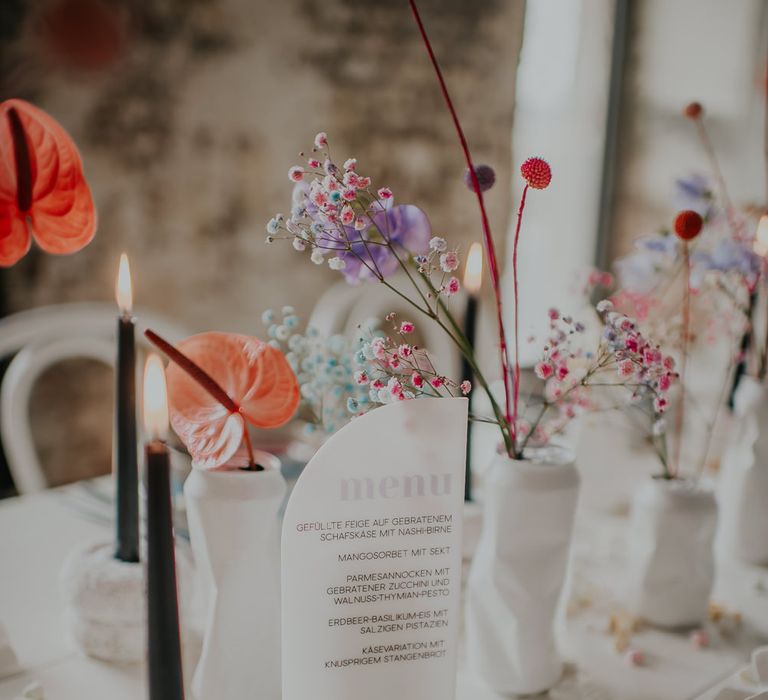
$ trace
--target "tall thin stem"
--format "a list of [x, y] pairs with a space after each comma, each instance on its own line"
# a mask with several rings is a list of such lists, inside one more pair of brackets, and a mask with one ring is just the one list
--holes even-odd
[[455, 108], [417, 7], [415, 0], [408, 0], [426, 49], [436, 74], [440, 88], [453, 122], [464, 154], [473, 188], [476, 195], [480, 211], [489, 271], [495, 296], [501, 358], [501, 365], [505, 391], [505, 415], [511, 435], [513, 449], [509, 456], [514, 456], [516, 437], [516, 426], [512, 420], [509, 371], [509, 361], [506, 334], [504, 328], [500, 281], [496, 251], [486, 210], [483, 195], [466, 138]]
[[518, 245], [524, 208], [528, 189], [528, 184], [526, 184], [523, 190], [518, 210], [515, 234], [513, 246], [513, 276], [514, 298], [514, 377], [512, 425], [517, 427], [518, 423], [518, 409], [520, 380], [519, 351], [519, 305], [518, 282]]
[[679, 406], [676, 421], [676, 435], [675, 456], [671, 474], [674, 478], [679, 475], [683, 441], [686, 386], [686, 374], [690, 326], [690, 299], [691, 287], [690, 283], [691, 269], [690, 250], [688, 240], [683, 240], [683, 251], [685, 271], [683, 302], [683, 320], [681, 358], [680, 387], [681, 392]]

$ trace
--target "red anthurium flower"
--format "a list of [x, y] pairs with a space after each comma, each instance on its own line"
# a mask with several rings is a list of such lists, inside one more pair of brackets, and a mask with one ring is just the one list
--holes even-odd
[[89, 187], [85, 179], [79, 152], [66, 131], [49, 115], [23, 100], [11, 99], [0, 103], [0, 266], [6, 267], [14, 264], [28, 252], [33, 237], [42, 249], [52, 254], [68, 254], [80, 250], [92, 240], [96, 229], [97, 218]]
[[287, 423], [293, 416], [299, 403], [299, 389], [296, 377], [282, 353], [257, 338], [232, 333], [208, 332], [192, 336], [174, 348], [148, 330], [149, 339], [168, 354], [172, 361], [167, 370], [170, 423], [189, 451], [197, 468], [210, 469], [223, 466], [236, 467], [253, 466], [246, 424], [261, 428], [275, 428]]

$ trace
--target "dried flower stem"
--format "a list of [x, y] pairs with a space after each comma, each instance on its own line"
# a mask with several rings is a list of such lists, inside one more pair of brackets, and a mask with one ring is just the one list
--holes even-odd
[[690, 254], [690, 249], [688, 241], [682, 240], [685, 273], [683, 301], [683, 324], [681, 344], [680, 399], [676, 420], [676, 433], [675, 456], [670, 473], [671, 478], [677, 477], [680, 472], [680, 463], [682, 450], [685, 406], [686, 373], [690, 328], [691, 261]]
[[[192, 378], [226, 409], [232, 413], [241, 413], [241, 408], [211, 376], [192, 360], [167, 341], [150, 329], [146, 329], [144, 333], [148, 340], [160, 350], [172, 361]], [[253, 450], [247, 430], [247, 423], [243, 421], [243, 438], [248, 454], [249, 470], [260, 471], [264, 469], [255, 462]]]
[[518, 281], [518, 245], [524, 208], [528, 189], [528, 184], [526, 184], [523, 190], [517, 215], [517, 220], [513, 248], [513, 276], [514, 298], [514, 371], [513, 404], [512, 425], [517, 427], [518, 421], [518, 410], [520, 377], [519, 356], [519, 304]]
[[765, 72], [763, 76], [764, 108], [764, 131], [763, 135], [764, 141], [763, 147], [764, 151], [764, 158], [766, 197], [765, 207], [768, 212], [768, 54], [766, 58]]
[[[436, 74], [444, 98], [454, 124], [467, 165], [480, 210], [488, 266], [496, 301], [496, 305], [502, 372], [505, 390], [505, 416], [511, 436], [512, 448], [509, 456], [518, 457], [516, 446], [516, 426], [512, 416], [517, 413], [517, 403], [515, 399], [513, 412], [509, 376], [510, 372], [508, 350], [504, 327], [498, 261], [483, 196], [469, 147], [438, 62], [417, 8], [415, 0], [408, 0], [426, 49]], [[517, 382], [517, 373], [514, 380]]]
[[720, 165], [714, 148], [703, 120], [703, 118], [700, 114], [694, 118], [699, 137], [713, 172], [716, 178], [725, 209], [727, 219], [733, 235], [738, 239], [739, 233], [739, 227], [734, 215], [734, 208], [728, 190], [725, 178]]

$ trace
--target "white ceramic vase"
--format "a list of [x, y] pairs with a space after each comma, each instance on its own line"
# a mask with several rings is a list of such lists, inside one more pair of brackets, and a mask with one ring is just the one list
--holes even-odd
[[485, 476], [484, 521], [480, 540], [470, 570], [466, 596], [467, 661], [472, 672], [499, 694], [530, 694], [545, 691], [557, 683], [562, 673], [562, 662], [557, 651], [554, 635], [554, 620], [567, 569], [580, 479], [571, 455], [564, 451], [551, 449], [530, 452], [530, 459], [515, 461], [501, 455], [495, 459]]
[[722, 551], [736, 556], [750, 563], [761, 565], [768, 564], [768, 393], [764, 385], [753, 377], [743, 376], [740, 382], [734, 400], [734, 415], [728, 443], [723, 454], [718, 492], [720, 515], [719, 535]]
[[717, 506], [713, 491], [708, 485], [681, 479], [657, 479], [648, 479], [638, 490], [633, 498], [628, 548], [628, 603], [632, 612], [648, 622], [661, 627], [674, 628], [697, 626], [706, 620], [709, 598], [714, 579], [714, 564], [713, 543], [717, 518]]
[[258, 451], [255, 456], [258, 463], [265, 467], [265, 471], [227, 470], [193, 470], [184, 486], [192, 548], [207, 598], [207, 610], [202, 653], [191, 684], [195, 700], [239, 700], [255, 696], [262, 700], [279, 700], [281, 684], [280, 669], [280, 593], [279, 510], [285, 495], [286, 486], [277, 457]]

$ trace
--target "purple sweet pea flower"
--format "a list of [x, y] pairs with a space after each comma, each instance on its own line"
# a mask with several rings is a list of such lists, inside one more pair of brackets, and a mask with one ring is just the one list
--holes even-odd
[[629, 292], [641, 294], [649, 294], [658, 283], [661, 276], [667, 272], [675, 263], [678, 252], [678, 241], [673, 235], [657, 235], [640, 238], [635, 243], [636, 251], [616, 261], [614, 266], [621, 287]]
[[350, 228], [345, 229], [352, 250], [340, 254], [346, 264], [343, 271], [346, 280], [351, 284], [376, 277], [375, 270], [386, 278], [397, 271], [399, 264], [390, 246], [385, 245], [384, 241], [389, 241], [403, 259], [428, 253], [431, 234], [431, 227], [425, 212], [413, 205], [397, 205], [378, 212], [372, 218], [372, 224], [366, 229], [360, 232]]
[[689, 209], [697, 212], [705, 219], [711, 218], [714, 213], [713, 197], [712, 190], [706, 177], [696, 174], [694, 174], [686, 178], [680, 178], [675, 181], [676, 190], [675, 197], [675, 207], [680, 210]]
[[700, 282], [708, 271], [717, 271], [725, 274], [734, 272], [742, 276], [750, 287], [755, 284], [760, 274], [761, 264], [759, 256], [748, 246], [731, 239], [727, 239], [719, 241], [711, 252], [696, 252], [693, 257], [694, 268], [692, 278], [695, 283]]

